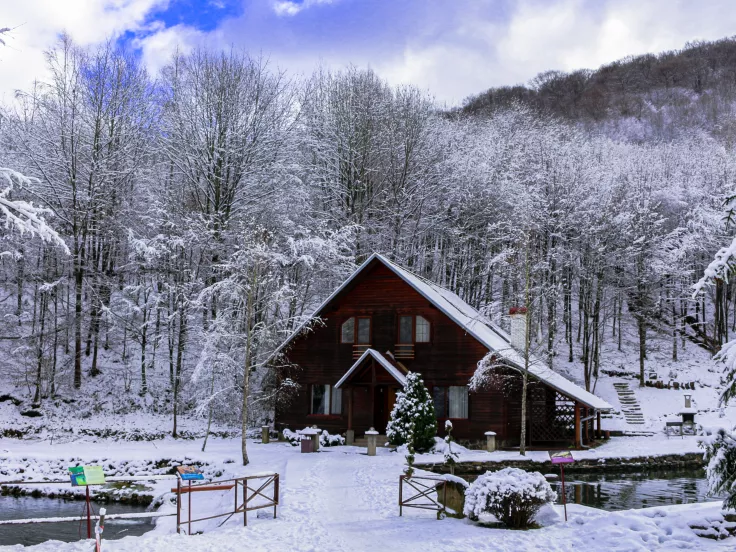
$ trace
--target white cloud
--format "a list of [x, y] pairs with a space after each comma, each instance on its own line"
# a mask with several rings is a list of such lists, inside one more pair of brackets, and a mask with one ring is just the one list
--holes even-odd
[[698, 39], [713, 40], [731, 35], [736, 27], [736, 12], [726, 0], [693, 3], [675, 0], [618, 0], [598, 3], [594, 9], [584, 0], [562, 0], [544, 3], [531, 0], [518, 1], [504, 23], [494, 22], [493, 5], [485, 5], [485, 13], [478, 9], [469, 10], [454, 21], [449, 19], [441, 34], [430, 39], [408, 37], [400, 52], [376, 66], [376, 70], [391, 82], [415, 84], [428, 89], [439, 99], [452, 104], [492, 86], [511, 85], [527, 82], [538, 73], [551, 69], [570, 71], [582, 68], [595, 68], [626, 56], [682, 48], [686, 42]]
[[153, 8], [165, 8], [170, 0], [2, 0], [0, 10], [0, 26], [13, 28], [10, 37], [6, 36], [7, 46], [0, 49], [0, 69], [2, 73], [2, 82], [0, 86], [0, 100], [7, 100], [14, 89], [27, 88], [35, 78], [43, 77], [45, 70], [43, 52], [54, 44], [59, 34], [64, 31], [68, 32], [78, 44], [87, 45], [100, 42], [111, 36], [116, 36], [128, 30], [136, 30], [143, 25], [146, 16]]
[[276, 0], [273, 5], [274, 12], [280, 16], [294, 16], [302, 11], [314, 6], [334, 4], [337, 0], [303, 0], [300, 2], [289, 0]]
[[[338, 69], [350, 63], [371, 67], [392, 83], [414, 84], [433, 93], [439, 101], [455, 104], [492, 86], [523, 84], [540, 72], [550, 69], [594, 68], [627, 55], [681, 48], [687, 41], [698, 39], [712, 40], [732, 34], [736, 28], [736, 10], [731, 9], [731, 0], [711, 0], [694, 3], [684, 0], [520, 0], [509, 4], [501, 15], [498, 0], [459, 0], [437, 3], [420, 0], [383, 0], [388, 5], [402, 6], [411, 13], [403, 19], [386, 17], [384, 28], [373, 29], [355, 20], [345, 19], [346, 31], [335, 44], [322, 37], [317, 39], [315, 29], [297, 25], [304, 10], [337, 3], [341, 0], [254, 0], [242, 16], [223, 21], [216, 30], [207, 33], [183, 24], [168, 28], [153, 23], [134, 43], [142, 50], [143, 59], [152, 71], [160, 69], [177, 46], [184, 51], [201, 44], [216, 47], [244, 46], [255, 54], [261, 52], [284, 70], [308, 74], [319, 64]], [[44, 71], [43, 50], [52, 45], [60, 31], [67, 30], [80, 44], [92, 44], [128, 30], [142, 31], [147, 13], [174, 0], [0, 0], [0, 27], [23, 25], [14, 31], [8, 46], [0, 49], [0, 99], [7, 98], [12, 89], [27, 86]], [[346, 2], [337, 7], [342, 11], [330, 15], [344, 18], [351, 4]], [[395, 29], [402, 24], [401, 32], [380, 34], [383, 29]], [[222, 0], [208, 0], [215, 6]]]

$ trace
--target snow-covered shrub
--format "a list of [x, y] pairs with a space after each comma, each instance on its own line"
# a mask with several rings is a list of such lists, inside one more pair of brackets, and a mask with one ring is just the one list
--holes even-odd
[[491, 514], [507, 526], [515, 529], [529, 527], [535, 515], [543, 505], [554, 501], [557, 496], [542, 474], [537, 472], [529, 472], [516, 468], [505, 468], [495, 472], [487, 472], [475, 481], [466, 492], [464, 511], [465, 515], [476, 521], [482, 514]]
[[299, 433], [292, 431], [288, 429], [284, 429], [282, 433], [284, 438], [293, 446], [300, 446], [301, 439], [301, 435]]
[[447, 449], [444, 452], [444, 463], [449, 466], [451, 474], [454, 474], [455, 466], [459, 457], [459, 452], [453, 451], [452, 446], [453, 441], [451, 432], [452, 434], [453, 425], [449, 419], [445, 423], [446, 436], [444, 440]]
[[323, 430], [320, 436], [320, 446], [324, 447], [339, 446], [345, 444], [345, 438], [338, 434], [331, 435], [327, 430]]
[[407, 382], [403, 390], [397, 393], [396, 402], [392, 411], [386, 432], [390, 444], [397, 446], [405, 444], [414, 444], [412, 448], [418, 452], [428, 451], [433, 447], [437, 426], [433, 402], [419, 374], [411, 372], [407, 375]]
[[706, 473], [709, 485], [709, 492], [714, 495], [725, 494], [724, 508], [736, 509], [736, 432], [721, 428], [714, 433], [703, 438], [700, 444], [705, 450], [705, 459], [708, 463]]

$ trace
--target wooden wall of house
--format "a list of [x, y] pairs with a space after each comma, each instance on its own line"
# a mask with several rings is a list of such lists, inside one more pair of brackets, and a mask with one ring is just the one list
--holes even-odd
[[[352, 344], [340, 344], [340, 325], [351, 316], [372, 316], [371, 347], [382, 353], [393, 351], [398, 340], [398, 317], [403, 314], [424, 316], [431, 324], [430, 343], [415, 343], [415, 359], [401, 361], [409, 370], [421, 373], [427, 387], [440, 386], [467, 385], [476, 368], [477, 363], [488, 351], [471, 336], [380, 262], [376, 261], [374, 267], [369, 267], [321, 313], [324, 325], [318, 326], [311, 332], [295, 339], [287, 353], [288, 360], [300, 368], [289, 373], [302, 387], [289, 405], [277, 409], [277, 425], [294, 429], [314, 424], [331, 432], [344, 432], [347, 428], [348, 390], [343, 391], [343, 414], [339, 416], [315, 416], [309, 414], [311, 384], [335, 384], [354, 363]], [[469, 395], [469, 419], [453, 421], [455, 438], [465, 440], [484, 440], [485, 431], [496, 431], [499, 441], [518, 439], [519, 421], [509, 417], [509, 411], [519, 410], [509, 406], [510, 398], [498, 390], [487, 390]], [[354, 393], [353, 426], [359, 436], [372, 425], [371, 415], [363, 413], [371, 407], [370, 391], [356, 387]], [[444, 435], [444, 426], [440, 423], [440, 435]]]

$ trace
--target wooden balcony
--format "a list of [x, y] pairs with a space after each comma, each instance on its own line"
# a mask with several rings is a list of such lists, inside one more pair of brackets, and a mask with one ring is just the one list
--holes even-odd
[[414, 343], [410, 344], [396, 344], [395, 346], [394, 357], [397, 359], [414, 359]]
[[369, 344], [354, 344], [353, 347], [353, 358], [356, 359], [360, 358], [365, 352], [365, 351], [371, 347], [371, 345]]

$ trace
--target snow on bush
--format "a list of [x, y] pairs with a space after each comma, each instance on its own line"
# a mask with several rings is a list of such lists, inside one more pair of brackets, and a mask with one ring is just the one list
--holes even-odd
[[386, 434], [390, 444], [397, 446], [407, 443], [410, 437], [413, 442], [413, 449], [419, 452], [429, 451], [434, 445], [434, 440], [437, 430], [437, 425], [433, 403], [420, 375], [416, 373], [411, 372], [407, 375], [405, 388], [396, 394], [396, 402], [392, 411], [386, 430]]
[[554, 502], [556, 494], [540, 472], [529, 472], [516, 468], [506, 468], [495, 472], [487, 472], [472, 483], [466, 494], [464, 514], [474, 521], [484, 514], [491, 514], [506, 525], [515, 529], [528, 527], [539, 510], [544, 504]]
[[[345, 444], [345, 438], [340, 435], [334, 434], [336, 435], [330, 434], [327, 430], [323, 430], [320, 435], [320, 446], [325, 447], [337, 446]], [[301, 435], [299, 432], [295, 432], [284, 428], [283, 433], [284, 438], [293, 446], [300, 446], [301, 439]], [[313, 428], [304, 428], [308, 430]]]
[[293, 446], [300, 446], [301, 436], [299, 433], [292, 431], [288, 429], [283, 429], [283, 437]]
[[709, 485], [709, 493], [713, 495], [721, 495], [725, 493], [724, 508], [736, 509], [736, 431], [731, 431], [721, 428], [701, 439], [701, 445], [705, 450], [705, 459], [708, 463], [706, 473]]
[[327, 447], [345, 445], [345, 438], [338, 434], [331, 435], [327, 430], [323, 430], [320, 436], [320, 446]]

